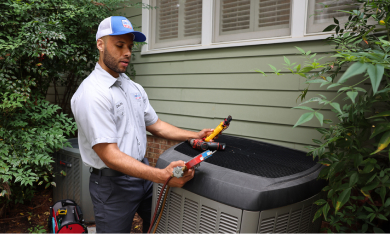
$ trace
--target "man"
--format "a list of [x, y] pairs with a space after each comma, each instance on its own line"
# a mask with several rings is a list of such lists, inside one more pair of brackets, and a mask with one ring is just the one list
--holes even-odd
[[[84, 163], [92, 168], [89, 187], [94, 209], [97, 232], [130, 233], [133, 217], [136, 211], [144, 221], [143, 232], [147, 232], [150, 223], [152, 192], [152, 182], [163, 183], [172, 175], [173, 168], [177, 166], [184, 166], [184, 161], [173, 162], [163, 170], [148, 166], [148, 160], [144, 157], [146, 149], [146, 130], [154, 135], [168, 139], [181, 141], [192, 138], [201, 138], [211, 134], [212, 129], [205, 129], [199, 132], [193, 132], [180, 129], [160, 120], [149, 102], [148, 97], [142, 86], [133, 82], [124, 74], [130, 61], [133, 41], [142, 42], [147, 38], [141, 33], [133, 30], [132, 25], [125, 17], [114, 16], [104, 19], [100, 24], [96, 36], [98, 50], [100, 57], [95, 69], [82, 83], [72, 98], [71, 105], [78, 127], [78, 137], [80, 152]], [[181, 187], [194, 176], [194, 170], [188, 170], [181, 179], [175, 178], [171, 179], [168, 185], [172, 187]]]

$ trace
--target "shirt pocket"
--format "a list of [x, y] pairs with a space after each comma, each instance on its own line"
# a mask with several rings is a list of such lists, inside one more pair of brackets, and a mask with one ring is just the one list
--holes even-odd
[[134, 93], [132, 93], [130, 94], [133, 111], [134, 115], [139, 126], [145, 126], [144, 113], [144, 105], [142, 97], [140, 93], [138, 92]]

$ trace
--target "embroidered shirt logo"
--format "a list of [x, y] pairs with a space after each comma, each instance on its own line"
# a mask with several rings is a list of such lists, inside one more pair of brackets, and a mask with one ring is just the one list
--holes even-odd
[[121, 102], [115, 106], [117, 107], [115, 108], [118, 108], [124, 104]]
[[129, 21], [127, 20], [122, 20], [122, 23], [125, 28], [132, 29], [132, 27]]
[[137, 100], [141, 99], [141, 95], [139, 93], [135, 93], [137, 94], [134, 94], [134, 98]]

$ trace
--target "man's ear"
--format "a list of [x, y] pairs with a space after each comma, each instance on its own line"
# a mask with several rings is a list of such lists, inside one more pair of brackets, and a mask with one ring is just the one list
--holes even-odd
[[99, 38], [97, 41], [97, 47], [100, 52], [103, 52], [104, 50], [105, 43], [104, 42], [103, 38]]

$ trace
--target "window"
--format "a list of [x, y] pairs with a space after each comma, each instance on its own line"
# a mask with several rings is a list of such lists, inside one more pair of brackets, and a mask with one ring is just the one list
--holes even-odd
[[158, 8], [152, 10], [144, 9], [142, 13], [142, 29], [148, 39], [147, 44], [142, 47], [142, 54], [159, 53], [188, 50], [192, 50], [263, 44], [325, 39], [330, 33], [321, 33], [325, 27], [333, 23], [333, 17], [339, 18], [340, 23], [347, 19], [348, 14], [339, 11], [343, 10], [348, 11], [359, 8], [350, 0], [142, 0], [144, 4], [149, 4]]
[[333, 18], [339, 19], [340, 23], [345, 22], [350, 14], [339, 11], [341, 10], [346, 11], [350, 11], [354, 9], [359, 8], [350, 0], [310, 0], [308, 5], [307, 28], [307, 33], [312, 33], [321, 32], [329, 25], [334, 23]]
[[153, 10], [152, 19], [153, 28], [152, 39], [153, 39], [152, 48], [170, 47], [174, 46], [183, 45], [200, 44], [201, 40], [202, 16], [202, 0], [154, 0], [154, 6], [158, 6], [156, 10]]
[[290, 24], [291, 6], [290, 0], [216, 0], [215, 19], [215, 24], [214, 41], [216, 42], [260, 38], [267, 38], [281, 36], [287, 36], [291, 34]]

